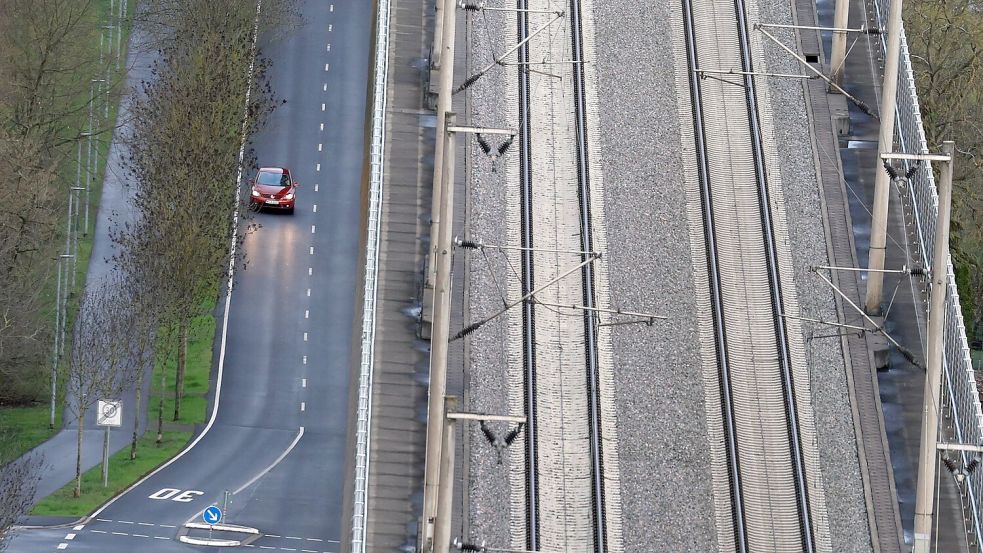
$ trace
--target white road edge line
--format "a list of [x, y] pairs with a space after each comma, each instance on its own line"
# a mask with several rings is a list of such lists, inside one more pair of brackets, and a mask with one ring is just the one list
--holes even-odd
[[270, 465], [246, 483], [234, 491], [232, 495], [235, 495], [247, 488], [275, 467], [289, 454], [299, 441], [304, 434], [305, 430], [303, 426], [301, 426], [296, 437], [284, 452]]
[[[231, 239], [230, 272], [228, 280], [223, 319], [223, 327], [216, 381], [215, 398], [211, 415], [208, 422], [202, 432], [189, 444], [176, 455], [108, 501], [85, 519], [87, 521], [97, 516], [116, 501], [181, 458], [196, 446], [211, 429], [217, 417], [220, 401], [226, 351], [227, 334], [235, 261], [236, 238]], [[257, 0], [252, 41], [252, 56], [247, 74], [248, 80], [243, 112], [244, 118], [240, 148], [238, 158], [236, 185], [237, 201], [240, 196], [244, 155], [246, 143], [245, 136], [245, 115], [248, 110], [252, 89], [251, 85], [254, 72], [259, 21], [261, 12], [262, 0]], [[239, 213], [238, 206], [233, 213], [234, 224], [238, 225]]]

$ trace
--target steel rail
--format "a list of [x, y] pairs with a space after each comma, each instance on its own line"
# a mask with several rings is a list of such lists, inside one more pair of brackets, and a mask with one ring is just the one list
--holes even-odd
[[711, 309], [714, 320], [716, 358], [718, 367], [725, 441], [727, 453], [728, 470], [732, 484], [731, 488], [732, 516], [734, 524], [736, 551], [746, 553], [748, 549], [740, 467], [737, 442], [737, 432], [731, 384], [729, 359], [726, 346], [727, 340], [723, 316], [723, 298], [715, 235], [715, 220], [712, 207], [712, 199], [702, 100], [702, 95], [695, 36], [695, 24], [691, 0], [682, 0], [685, 42], [687, 52], [689, 89], [691, 100], [702, 211], [711, 301]]
[[[607, 549], [602, 447], [602, 433], [599, 390], [599, 373], [597, 343], [598, 322], [597, 318], [594, 263], [584, 263], [582, 270], [584, 317], [585, 354], [589, 417], [594, 549], [597, 553], [604, 553]], [[578, 194], [581, 220], [581, 249], [587, 252], [593, 251], [589, 161], [587, 143], [587, 120], [585, 102], [585, 80], [583, 63], [572, 64], [574, 92]], [[582, 38], [581, 9], [580, 0], [569, 0], [569, 22], [573, 60], [584, 60]], [[588, 260], [587, 254], [582, 254], [582, 260]]]
[[[534, 551], [539, 550], [539, 533], [538, 476], [536, 471], [537, 455], [536, 378], [535, 305], [526, 301], [522, 307], [524, 390], [526, 413], [525, 446], [526, 460], [527, 532], [526, 541], [528, 549]], [[528, 74], [520, 69], [518, 73], [519, 103], [519, 169], [520, 189], [521, 253], [522, 291], [524, 297], [535, 289], [533, 258], [534, 244], [532, 226], [532, 169], [530, 111], [530, 87]], [[517, 31], [521, 44], [517, 53], [519, 63], [529, 63], [529, 46], [526, 40], [529, 34], [528, 0], [517, 0]]]
[[757, 107], [756, 81], [752, 75], [754, 68], [751, 58], [749, 33], [747, 25], [745, 0], [734, 0], [743, 71], [750, 73], [744, 75], [745, 95], [752, 137], [751, 143], [754, 160], [763, 233], [765, 238], [765, 249], [775, 331], [779, 346], [779, 357], [792, 456], [804, 551], [811, 553], [816, 549], [812, 529], [805, 464], [801, 440], [791, 364], [792, 355], [788, 341], [788, 330], [785, 321], [780, 277], [778, 273], [777, 243], [775, 239], [767, 177], [764, 165], [763, 139]]
[[[768, 182], [764, 166], [763, 140], [757, 108], [757, 92], [751, 55], [744, 0], [734, 0], [734, 5], [742, 69], [756, 187], [764, 245], [765, 259], [781, 377], [783, 404], [789, 436], [789, 448], [804, 552], [813, 552], [815, 546], [812, 530], [805, 470], [791, 367], [791, 354], [783, 312], [782, 290], [778, 273], [777, 248], [770, 208]], [[707, 150], [695, 33], [695, 22], [691, 0], [683, 0], [690, 89], [692, 100], [705, 235], [710, 276], [711, 302], [715, 324], [716, 342], [728, 459], [728, 468], [732, 481], [732, 496], [736, 546], [739, 551], [747, 551], [749, 544], [740, 468], [740, 457], [737, 440], [733, 394], [727, 348], [726, 330], [723, 325], [723, 301], [721, 290]]]

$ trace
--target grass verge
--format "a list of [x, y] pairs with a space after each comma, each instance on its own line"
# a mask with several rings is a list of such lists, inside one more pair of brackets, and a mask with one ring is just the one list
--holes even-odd
[[129, 458], [130, 448], [125, 448], [110, 457], [108, 486], [102, 487], [102, 468], [101, 464], [83, 474], [81, 487], [82, 495], [78, 498], [74, 497], [75, 480], [68, 484], [39, 502], [32, 511], [32, 515], [59, 516], [82, 516], [86, 515], [175, 455], [191, 438], [191, 432], [165, 432], [160, 447], [155, 446], [155, 434], [148, 432], [139, 440], [138, 455], [134, 461]]
[[[0, 465], [17, 458], [23, 455], [31, 449], [49, 438], [57, 431], [49, 428], [50, 405], [40, 404], [34, 406], [24, 407], [4, 407], [0, 408], [0, 455]], [[56, 429], [60, 427], [61, 412], [56, 408]]]
[[207, 407], [207, 400], [215, 327], [214, 317], [210, 314], [194, 318], [190, 324], [185, 390], [186, 394], [182, 404], [182, 417], [177, 421], [173, 421], [173, 388], [161, 388], [161, 376], [173, 378], [175, 363], [173, 354], [168, 361], [158, 360], [155, 369], [150, 401], [146, 407], [149, 415], [148, 429], [138, 441], [137, 459], [129, 460], [130, 448], [125, 447], [110, 458], [110, 478], [108, 487], [102, 487], [102, 468], [101, 464], [84, 473], [82, 479], [82, 497], [74, 498], [74, 480], [37, 504], [30, 514], [50, 516], [84, 516], [175, 455], [191, 439], [192, 431], [164, 431], [161, 446], [155, 445], [159, 399], [164, 396], [164, 423], [197, 424], [205, 422]]
[[164, 362], [158, 360], [154, 372], [151, 390], [151, 396], [148, 406], [151, 422], [149, 426], [155, 429], [160, 407], [160, 400], [163, 396], [163, 419], [165, 423], [198, 424], [205, 422], [207, 413], [207, 397], [216, 324], [211, 312], [215, 302], [211, 302], [207, 309], [208, 314], [193, 318], [190, 325], [184, 391], [182, 402], [181, 417], [177, 420], [173, 420], [174, 406], [174, 376], [176, 372], [176, 356], [172, 355]]

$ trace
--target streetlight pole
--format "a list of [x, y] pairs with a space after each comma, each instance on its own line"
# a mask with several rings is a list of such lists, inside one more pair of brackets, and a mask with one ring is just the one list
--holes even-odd
[[[883, 273], [878, 272], [884, 268], [887, 219], [890, 191], [890, 177], [880, 166], [881, 160], [879, 156], [875, 177], [875, 189], [868, 268], [865, 308], [866, 312], [871, 315], [881, 315], [881, 298], [883, 283]], [[887, 55], [885, 65], [880, 108], [880, 124], [878, 148], [878, 154], [882, 155], [893, 151], [895, 117], [900, 51], [900, 36], [902, 24], [902, 8], [903, 0], [892, 0], [889, 17], [887, 40]]]
[[938, 190], [939, 202], [931, 277], [927, 367], [924, 394], [920, 452], [917, 479], [914, 531], [914, 544], [913, 553], [930, 553], [936, 470], [938, 457], [937, 449], [943, 355], [944, 311], [949, 258], [949, 241], [954, 145], [953, 141], [945, 141], [942, 147], [943, 154], [950, 159], [942, 164]]

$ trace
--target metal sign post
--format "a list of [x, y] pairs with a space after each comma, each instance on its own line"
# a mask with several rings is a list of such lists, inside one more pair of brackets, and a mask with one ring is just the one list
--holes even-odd
[[108, 473], [109, 453], [110, 431], [111, 427], [117, 427], [121, 426], [122, 420], [122, 402], [118, 400], [99, 400], [97, 404], [97, 425], [105, 427], [102, 468], [103, 478], [103, 486], [108, 488]]

